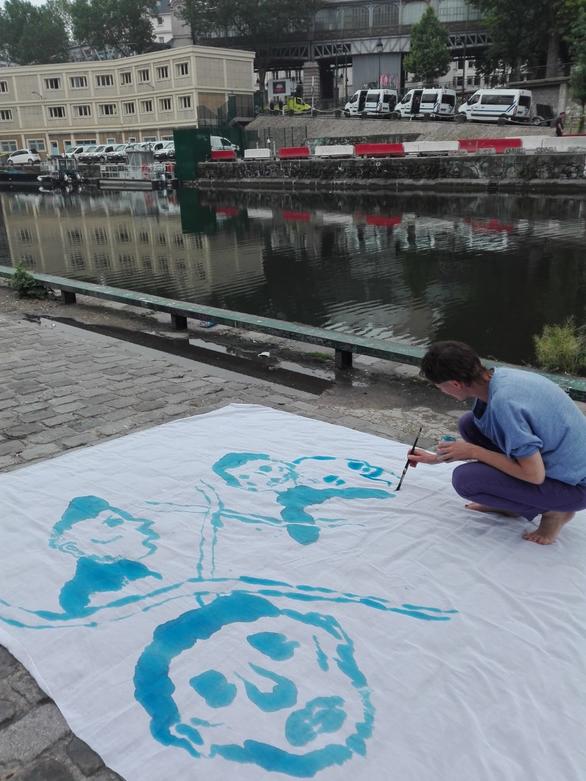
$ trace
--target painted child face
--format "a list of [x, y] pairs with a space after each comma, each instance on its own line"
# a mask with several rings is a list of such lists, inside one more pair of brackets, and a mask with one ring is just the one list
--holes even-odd
[[253, 492], [282, 490], [292, 486], [295, 481], [295, 473], [291, 466], [285, 462], [273, 460], [262, 460], [254, 459], [230, 471], [231, 475], [237, 480], [241, 488]]
[[123, 518], [113, 510], [103, 510], [96, 517], [77, 522], [64, 533], [61, 548], [74, 555], [88, 557], [98, 561], [112, 561], [123, 558], [135, 560], [149, 555], [149, 551], [144, 545], [145, 537], [140, 530], [140, 521], [134, 522]]
[[[174, 659], [170, 667], [170, 677], [175, 689], [174, 699], [180, 711], [182, 724], [176, 727], [176, 735], [186, 737], [200, 735], [195, 740], [197, 751], [208, 757], [216, 755], [251, 762], [250, 750], [260, 761], [271, 754], [272, 749], [297, 755], [321, 750], [323, 767], [328, 766], [338, 752], [330, 750], [332, 744], [344, 746], [356, 732], [356, 724], [364, 719], [363, 705], [358, 692], [341, 668], [344, 664], [340, 651], [340, 641], [324, 630], [281, 615], [279, 619], [265, 618], [251, 624], [240, 622], [228, 625], [212, 639], [216, 653], [203, 645], [198, 645]], [[253, 752], [250, 741], [257, 746]]]

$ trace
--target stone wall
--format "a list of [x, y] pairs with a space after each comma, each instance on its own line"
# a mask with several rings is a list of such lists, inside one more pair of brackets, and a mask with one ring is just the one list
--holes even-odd
[[383, 159], [309, 159], [293, 161], [238, 161], [234, 163], [206, 163], [199, 166], [200, 177], [196, 183], [199, 188], [220, 188], [228, 186], [275, 189], [336, 189], [375, 188], [406, 189], [424, 186], [449, 187], [465, 186], [474, 189], [519, 189], [535, 187], [539, 189], [586, 189], [586, 153], [540, 153], [531, 155], [519, 154], [482, 154], [455, 156]]

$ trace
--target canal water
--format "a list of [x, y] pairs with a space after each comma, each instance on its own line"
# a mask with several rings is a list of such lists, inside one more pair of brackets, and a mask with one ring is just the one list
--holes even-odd
[[1, 194], [0, 261], [5, 264], [21, 264], [33, 270], [362, 335], [423, 345], [438, 339], [456, 338], [470, 342], [483, 355], [518, 363], [533, 361], [533, 337], [548, 323], [560, 323], [572, 316], [578, 325], [586, 324], [586, 199], [556, 196], [417, 194], [363, 196], [322, 194], [226, 193], [201, 194], [191, 189], [182, 193], [38, 194]]

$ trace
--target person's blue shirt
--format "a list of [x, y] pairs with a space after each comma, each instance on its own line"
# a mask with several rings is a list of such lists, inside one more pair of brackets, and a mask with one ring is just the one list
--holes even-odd
[[488, 402], [477, 400], [473, 409], [476, 427], [508, 456], [514, 458], [525, 458], [539, 451], [544, 462], [546, 476], [571, 485], [586, 484], [586, 418], [565, 392], [553, 382], [536, 373], [503, 367], [495, 369], [489, 384]]

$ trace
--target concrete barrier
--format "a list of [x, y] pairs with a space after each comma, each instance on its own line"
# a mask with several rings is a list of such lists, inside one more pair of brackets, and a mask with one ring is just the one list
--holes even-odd
[[355, 150], [353, 145], [321, 145], [315, 147], [314, 155], [317, 157], [353, 157]]
[[268, 148], [259, 148], [257, 149], [246, 149], [244, 152], [244, 158], [247, 160], [251, 160], [258, 159], [262, 160], [271, 158], [271, 150]]
[[360, 143], [355, 145], [355, 154], [359, 157], [381, 157], [404, 156], [405, 152], [403, 143]]
[[460, 151], [469, 152], [484, 152], [491, 150], [498, 154], [513, 149], [521, 149], [523, 146], [523, 139], [520, 137], [513, 137], [511, 138], [490, 138], [468, 139], [460, 139], [458, 143]]
[[211, 150], [211, 162], [224, 161], [235, 161], [237, 158], [235, 150]]
[[300, 147], [283, 147], [278, 150], [278, 156], [280, 160], [287, 159], [301, 159], [310, 157], [310, 149], [304, 145]]
[[459, 150], [459, 142], [456, 140], [446, 140], [442, 141], [427, 141], [405, 142], [403, 144], [405, 154], [427, 155], [457, 153]]

